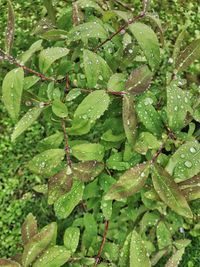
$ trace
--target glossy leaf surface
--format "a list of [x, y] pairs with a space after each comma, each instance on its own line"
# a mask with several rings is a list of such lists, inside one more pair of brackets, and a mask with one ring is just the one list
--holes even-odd
[[58, 100], [54, 100], [52, 106], [52, 110], [55, 115], [61, 118], [67, 117], [68, 115], [68, 110], [66, 105], [60, 101]]
[[186, 200], [183, 195], [179, 189], [177, 184], [174, 181], [170, 174], [168, 173], [158, 165], [154, 165], [153, 167], [152, 178], [153, 184], [155, 189], [159, 196], [162, 200], [164, 202], [173, 210], [178, 213], [178, 214], [188, 218], [192, 218], [193, 216], [189, 206]]
[[162, 221], [160, 221], [157, 226], [156, 231], [157, 238], [158, 244], [159, 249], [162, 249], [170, 245], [171, 245], [172, 241], [171, 233], [170, 232], [167, 228], [164, 222]]
[[104, 154], [104, 148], [102, 145], [98, 144], [86, 143], [87, 144], [82, 144], [73, 146], [71, 150], [72, 150], [72, 155], [74, 156], [81, 161], [88, 161], [92, 160], [99, 161], [99, 162], [103, 160]]
[[151, 80], [153, 76], [153, 74], [149, 69], [147, 65], [143, 65], [135, 69], [130, 75], [126, 83], [125, 88], [128, 92], [135, 95], [143, 92], [147, 89], [149, 88]]
[[15, 120], [17, 119], [19, 114], [20, 108], [21, 99], [23, 88], [23, 86], [24, 72], [22, 68], [16, 68], [7, 73], [3, 81], [2, 88], [3, 101], [8, 112], [11, 118]]
[[22, 241], [23, 245], [25, 246], [32, 237], [38, 233], [38, 231], [37, 222], [35, 218], [32, 214], [33, 213], [29, 213], [26, 218], [23, 224], [21, 229]]
[[77, 227], [68, 227], [65, 231], [63, 239], [64, 243], [64, 245], [67, 249], [73, 253], [76, 251], [79, 241], [80, 233], [80, 229]]
[[13, 45], [15, 30], [15, 19], [14, 12], [12, 4], [10, 0], [8, 0], [8, 20], [6, 32], [5, 37], [5, 42], [6, 50], [9, 56], [11, 54], [11, 50]]
[[110, 189], [107, 193], [104, 198], [107, 200], [122, 198], [124, 198], [132, 195], [137, 192], [142, 188], [146, 181], [148, 177], [149, 171], [149, 163], [147, 162], [148, 163], [143, 163], [130, 169], [123, 174], [118, 180]]

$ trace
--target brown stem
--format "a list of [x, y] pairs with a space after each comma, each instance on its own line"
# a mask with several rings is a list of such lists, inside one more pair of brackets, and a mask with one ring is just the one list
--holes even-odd
[[137, 17], [129, 21], [124, 25], [117, 31], [109, 37], [104, 41], [94, 48], [95, 53], [102, 45], [103, 45], [107, 42], [109, 41], [115, 36], [119, 33], [126, 27], [134, 22], [140, 18], [144, 17], [145, 14], [144, 13], [140, 13]]
[[64, 104], [66, 99], [67, 94], [69, 91], [69, 73], [67, 73], [66, 76], [65, 81], [66, 79], [66, 85], [63, 98], [62, 101]]
[[175, 76], [175, 74], [174, 72], [171, 76], [170, 80], [168, 84], [169, 87], [171, 83]]
[[117, 0], [114, 1], [126, 9], [130, 10], [131, 11], [135, 10], [134, 9], [128, 6], [122, 2]]
[[155, 160], [161, 152], [168, 139], [169, 136], [168, 136], [161, 146], [160, 148], [154, 156], [152, 160], [151, 161], [152, 165], [155, 161]]
[[83, 207], [85, 213], [87, 213], [88, 212], [86, 207], [82, 199], [81, 198], [81, 203]]
[[96, 259], [94, 266], [95, 267], [97, 266], [101, 255], [102, 251], [104, 245], [108, 230], [109, 225], [109, 221], [106, 221], [105, 230], [104, 236], [100, 247], [99, 252]]
[[72, 165], [69, 153], [70, 149], [68, 144], [68, 140], [65, 128], [65, 122], [63, 118], [62, 125], [65, 138], [66, 148], [65, 149], [67, 154], [68, 164], [71, 168]]

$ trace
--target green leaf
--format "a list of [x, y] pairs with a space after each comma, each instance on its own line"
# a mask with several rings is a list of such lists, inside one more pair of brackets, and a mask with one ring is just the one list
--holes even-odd
[[13, 45], [15, 30], [15, 19], [14, 12], [12, 4], [10, 0], [8, 0], [8, 18], [7, 27], [5, 35], [5, 43], [6, 51], [8, 54], [9, 55], [11, 54], [11, 50]]
[[97, 84], [98, 80], [108, 80], [110, 77], [112, 73], [111, 69], [110, 68], [107, 64], [105, 60], [101, 57], [93, 52], [92, 52], [88, 50], [84, 50], [83, 53], [83, 62], [86, 76], [88, 85], [89, 88], [93, 88]]
[[160, 56], [159, 43], [156, 35], [152, 29], [146, 25], [142, 23], [134, 23], [128, 26], [130, 30], [133, 34], [138, 42], [140, 46], [144, 52], [146, 58], [152, 70], [154, 70], [158, 68], [160, 60]]
[[48, 48], [44, 50], [42, 50], [39, 56], [39, 68], [42, 73], [46, 73], [49, 68], [53, 62], [62, 57], [66, 56], [68, 54], [69, 50], [67, 48], [57, 47], [51, 47], [53, 48]]
[[78, 246], [80, 235], [80, 229], [77, 227], [70, 227], [66, 229], [64, 235], [63, 239], [64, 243], [64, 245], [67, 249], [73, 253], [75, 252]]
[[119, 267], [130, 266], [130, 261], [129, 254], [130, 248], [130, 244], [132, 236], [132, 233], [129, 233], [127, 236], [122, 249], [119, 259]]
[[101, 202], [101, 209], [106, 220], [110, 220], [110, 219], [112, 215], [112, 200], [106, 200], [102, 199]]
[[33, 187], [32, 188], [32, 189], [39, 193], [46, 194], [48, 193], [48, 185], [46, 184], [39, 184], [41, 185], [37, 185]]
[[80, 118], [89, 120], [92, 123], [96, 121], [100, 116], [102, 116], [106, 109], [107, 109], [110, 102], [110, 98], [109, 98], [108, 94], [106, 94], [104, 90], [97, 90], [85, 97], [76, 110], [74, 116], [74, 120], [78, 119]]
[[186, 27], [184, 27], [180, 34], [178, 36], [175, 43], [173, 51], [173, 56], [172, 56], [174, 64], [175, 65], [176, 60], [180, 52], [180, 49], [181, 45], [186, 33]]
[[49, 175], [50, 171], [54, 168], [63, 160], [65, 153], [64, 149], [49, 149], [37, 155], [30, 161], [29, 160], [28, 166], [31, 171], [37, 174], [45, 175]]
[[136, 142], [134, 146], [134, 150], [141, 154], [146, 155], [146, 154], [149, 149], [152, 150], [152, 149], [157, 150], [159, 149], [161, 145], [155, 136], [148, 132], [141, 132], [138, 137]]
[[190, 201], [195, 200], [200, 198], [200, 187], [198, 186], [194, 187], [187, 188], [183, 190], [182, 191], [183, 194], [187, 201]]
[[200, 145], [198, 141], [189, 141], [191, 142], [187, 142], [180, 147], [178, 149], [169, 160], [169, 161], [165, 169], [166, 169], [167, 172], [175, 177], [175, 181], [177, 182], [181, 182], [198, 174], [200, 170], [200, 163], [199, 159], [200, 151]]
[[178, 249], [184, 248], [188, 246], [191, 242], [191, 240], [187, 239], [182, 239], [178, 240], [175, 240], [173, 243], [176, 247]]
[[39, 41], [34, 42], [27, 51], [24, 52], [19, 58], [21, 64], [25, 64], [34, 53], [42, 48], [42, 40], [37, 40]]
[[149, 88], [151, 80], [153, 76], [153, 74], [149, 69], [147, 65], [142, 65], [134, 70], [130, 75], [126, 83], [125, 88], [129, 93], [134, 95], [139, 94], [140, 94]]
[[132, 195], [140, 190], [144, 185], [148, 177], [149, 173], [149, 162], [145, 163], [143, 163], [136, 166], [130, 169], [123, 174], [118, 180], [110, 189], [105, 196], [104, 199], [107, 200], [122, 198], [124, 198]]
[[23, 254], [22, 258], [22, 262], [24, 267], [27, 267], [49, 246], [54, 236], [54, 233], [56, 229], [56, 227], [54, 223], [51, 223], [48, 228], [47, 228], [31, 238], [29, 242], [25, 245]]
[[33, 30], [31, 34], [33, 35], [36, 34], [42, 34], [52, 29], [54, 29], [55, 26], [54, 26], [50, 20], [46, 19], [41, 19], [36, 25]]
[[33, 267], [47, 266], [50, 267], [58, 267], [63, 266], [63, 264], [67, 262], [70, 257], [71, 254], [69, 250], [68, 250], [63, 246], [53, 246], [45, 251], [36, 261], [33, 265]]
[[19, 114], [20, 108], [21, 99], [23, 88], [23, 86], [24, 72], [22, 68], [16, 68], [7, 73], [3, 81], [2, 88], [2, 93], [3, 101], [8, 112], [11, 118], [15, 120], [17, 119]]
[[196, 39], [198, 40], [194, 40], [190, 45], [189, 44], [186, 48], [179, 56], [177, 60], [175, 65], [176, 71], [176, 72], [180, 72], [182, 71], [190, 65], [196, 58], [200, 56], [200, 39]]
[[84, 222], [85, 230], [82, 237], [83, 243], [87, 250], [91, 245], [93, 240], [96, 238], [97, 234], [97, 223], [93, 215], [89, 213], [85, 213], [84, 216]]
[[166, 112], [167, 110], [168, 123], [170, 130], [174, 131], [178, 131], [182, 128], [184, 127], [184, 123], [183, 123], [186, 117], [188, 111], [192, 110], [191, 109], [187, 95], [183, 90], [178, 87], [175, 81], [172, 81], [170, 85], [170, 86], [167, 87], [167, 107]]
[[82, 144], [73, 146], [71, 150], [72, 151], [72, 155], [76, 157], [78, 160], [82, 161], [86, 161], [95, 160], [100, 162], [103, 160], [104, 154], [104, 148], [102, 145], [98, 144], [86, 143], [87, 144]]
[[21, 267], [21, 263], [20, 265], [19, 263], [15, 261], [2, 258], [0, 258], [0, 266], [3, 267]]
[[101, 38], [105, 39], [109, 36], [103, 26], [95, 21], [96, 22], [89, 22], [82, 24], [79, 25], [75, 27], [71, 30], [69, 31], [68, 36], [69, 41], [75, 41], [79, 40], [83, 38]]
[[197, 187], [200, 185], [200, 174], [198, 175], [197, 175], [191, 178], [179, 183], [178, 185], [181, 191], [182, 190], [190, 188]]
[[187, 202], [183, 195], [179, 189], [177, 184], [174, 181], [170, 174], [168, 173], [158, 165], [154, 165], [153, 167], [152, 178], [153, 184], [155, 189], [162, 201], [166, 203], [169, 207], [180, 215], [188, 218], [192, 218], [194, 216], [193, 215]]
[[169, 253], [169, 248], [167, 248], [165, 249], [159, 250], [155, 252], [151, 255], [151, 266], [152, 266], [156, 265], [161, 258], [168, 253]]
[[110, 78], [108, 82], [107, 89], [109, 91], [123, 91], [125, 87], [126, 77], [126, 75], [122, 73], [116, 73], [114, 74], [110, 77]]
[[48, 183], [48, 204], [51, 205], [63, 195], [70, 191], [71, 188], [73, 183], [73, 177], [72, 172], [69, 166], [67, 166], [67, 167], [57, 173], [52, 177], [51, 178]]
[[98, 11], [103, 12], [103, 11], [100, 6], [96, 3], [94, 2], [96, 1], [88, 0], [78, 0], [77, 2], [80, 6], [80, 7], [84, 9], [85, 8], [91, 7], [92, 8], [96, 9]]
[[52, 2], [54, 1], [50, 0], [43, 0], [43, 3], [47, 11], [48, 15], [48, 16], [53, 24], [55, 25], [56, 23], [56, 13]]
[[23, 86], [24, 90], [27, 90], [35, 84], [40, 80], [40, 77], [34, 76], [27, 76], [29, 77], [25, 77], [24, 80], [24, 85]]
[[28, 111], [20, 120], [16, 125], [13, 132], [11, 137], [11, 141], [13, 141], [20, 135], [34, 122], [35, 122], [41, 113], [42, 112], [42, 108], [38, 107], [34, 107], [34, 108], [28, 110]]
[[73, 25], [76, 26], [80, 24], [84, 23], [84, 22], [86, 19], [84, 14], [81, 10], [78, 2], [74, 2], [73, 4], [72, 2], [72, 17]]
[[29, 213], [26, 218], [22, 226], [21, 230], [22, 240], [23, 246], [25, 246], [32, 237], [38, 233], [38, 231], [37, 222], [35, 218], [32, 214], [33, 213]]
[[125, 95], [124, 94], [123, 101], [123, 107], [122, 111], [123, 123], [126, 136], [129, 144], [130, 144], [132, 148], [134, 144], [136, 139], [136, 129], [137, 123], [136, 114], [134, 106], [134, 101], [130, 98]]
[[181, 248], [183, 249], [178, 250], [174, 253], [173, 254], [169, 259], [165, 265], [165, 267], [178, 267], [179, 264], [181, 260], [183, 254], [185, 250], [185, 248]]
[[130, 266], [145, 267], [151, 266], [148, 253], [147, 254], [146, 246], [145, 248], [144, 242], [138, 233], [134, 230], [132, 233], [131, 241], [130, 246]]
[[143, 123], [146, 128], [147, 129], [152, 133], [159, 137], [161, 136], [163, 128], [161, 117], [155, 109], [153, 105], [152, 106], [153, 101], [151, 98], [142, 96], [137, 102], [135, 107], [137, 116], [138, 116], [139, 121]]
[[47, 40], [53, 40], [57, 41], [59, 40], [63, 40], [67, 39], [67, 34], [68, 32], [63, 30], [53, 29], [51, 30], [50, 30], [42, 34], [41, 35], [40, 37]]
[[105, 242], [104, 245], [103, 249], [102, 250], [102, 255], [101, 253], [102, 258], [106, 259], [107, 261], [116, 262], [119, 256], [119, 246], [117, 244], [109, 242]]
[[59, 147], [63, 140], [64, 136], [62, 132], [58, 132], [54, 134], [45, 138], [38, 142], [37, 146], [36, 147], [39, 152], [42, 152], [48, 149], [54, 149]]
[[74, 176], [82, 182], [89, 182], [93, 180], [96, 177], [102, 172], [104, 168], [103, 164], [100, 163], [96, 161], [84, 161], [86, 162], [81, 162], [72, 164], [72, 171]]
[[106, 131], [101, 137], [102, 140], [109, 142], [119, 142], [125, 139], [125, 134], [123, 133], [117, 134], [119, 135], [115, 135], [112, 133], [112, 129], [110, 129]]
[[8, 59], [6, 53], [2, 50], [0, 48], [0, 62], [3, 61], [9, 60]]
[[172, 244], [172, 239], [171, 234], [167, 228], [164, 222], [162, 221], [160, 221], [157, 226], [156, 231], [157, 238], [158, 244], [159, 249], [162, 249]]
[[73, 185], [70, 192], [62, 196], [55, 202], [54, 207], [55, 213], [59, 220], [60, 219], [64, 219], [68, 217], [76, 206], [77, 206], [81, 199], [83, 194], [84, 189], [84, 185], [82, 182], [75, 180], [74, 179]]
[[128, 162], [124, 162], [123, 160], [123, 156], [122, 152], [118, 152], [113, 154], [106, 160], [106, 164], [109, 169], [120, 170], [126, 170], [130, 168], [130, 164]]
[[54, 100], [52, 106], [52, 110], [55, 115], [61, 118], [67, 117], [68, 115], [68, 110], [66, 105], [60, 101], [58, 100]]
[[74, 118], [73, 122], [72, 123], [72, 127], [70, 128], [66, 128], [66, 132], [70, 135], [82, 135], [88, 133], [90, 131], [91, 127], [90, 121], [88, 119], [78, 118]]

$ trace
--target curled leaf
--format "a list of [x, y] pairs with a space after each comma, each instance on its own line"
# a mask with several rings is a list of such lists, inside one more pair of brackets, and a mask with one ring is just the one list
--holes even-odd
[[23, 245], [25, 246], [32, 237], [38, 233], [37, 221], [36, 220], [32, 213], [29, 213], [26, 218], [23, 224], [21, 229], [22, 241]]
[[13, 7], [10, 0], [8, 0], [8, 20], [6, 32], [5, 41], [6, 46], [6, 50], [9, 56], [11, 53], [11, 51], [14, 39], [15, 27], [15, 23], [14, 12]]

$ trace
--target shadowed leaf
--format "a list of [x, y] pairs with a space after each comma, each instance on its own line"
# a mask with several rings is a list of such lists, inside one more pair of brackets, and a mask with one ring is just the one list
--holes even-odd
[[180, 52], [180, 49], [181, 45], [186, 33], [186, 28], [183, 28], [183, 29], [179, 35], [178, 36], [175, 43], [173, 51], [173, 56], [172, 56], [174, 64], [175, 65], [176, 60]]
[[25, 246], [32, 237], [38, 233], [37, 222], [35, 218], [32, 213], [29, 213], [26, 218], [22, 226], [21, 230], [22, 240], [23, 246]]
[[151, 255], [151, 266], [152, 266], [156, 265], [161, 258], [166, 254], [167, 254], [167, 253], [169, 249], [169, 247], [166, 248], [161, 250], [159, 250], [155, 252]]
[[148, 11], [149, 5], [151, 0], [144, 0], [142, 1], [143, 9], [143, 13], [146, 13]]
[[89, 0], [78, 0], [77, 2], [81, 8], [86, 8], [90, 7], [95, 9], [101, 12], [103, 12], [103, 11], [100, 6], [96, 3], [95, 2], [97, 1]]
[[58, 148], [62, 142], [64, 137], [63, 133], [62, 132], [58, 132], [54, 134], [45, 138], [38, 142], [37, 146], [36, 147], [39, 152], [43, 152], [45, 150], [49, 149]]
[[14, 254], [11, 258], [11, 260], [12, 260], [21, 264], [22, 264], [22, 253], [16, 253], [18, 254]]
[[165, 265], [165, 267], [178, 267], [181, 260], [183, 254], [185, 250], [185, 248], [181, 248], [183, 249], [178, 250], [174, 253], [173, 254], [169, 259]]
[[8, 0], [8, 20], [6, 32], [5, 36], [5, 40], [6, 50], [9, 56], [11, 53], [11, 51], [14, 39], [15, 29], [15, 23], [14, 12], [13, 7], [10, 0]]
[[103, 160], [104, 154], [104, 148], [101, 144], [97, 144], [87, 143], [85, 144], [74, 145], [71, 150], [72, 150], [73, 157], [74, 156], [81, 161], [88, 161], [93, 160], [101, 162]]
[[123, 101], [123, 108], [122, 112], [123, 122], [125, 133], [129, 144], [133, 147], [136, 137], [136, 126], [137, 122], [135, 109], [134, 106], [134, 101], [130, 98], [125, 95], [124, 94]]
[[103, 164], [100, 163], [96, 161], [87, 161], [83, 162], [77, 163], [72, 164], [72, 171], [74, 176], [78, 179], [83, 182], [87, 182], [91, 181], [102, 172], [104, 168]]
[[186, 48], [179, 56], [176, 62], [175, 67], [177, 72], [183, 71], [186, 68], [198, 57], [200, 56], [200, 39], [196, 39], [198, 40], [194, 40], [190, 45], [189, 44]]
[[[21, 64], [25, 64], [34, 53], [42, 48], [42, 40], [39, 40], [37, 41], [31, 45], [29, 49], [22, 54], [19, 58]], [[34, 76], [34, 79], [39, 79], [39, 78]]]
[[143, 92], [149, 88], [151, 80], [152, 80], [153, 74], [149, 69], [147, 65], [144, 65], [137, 68], [132, 72], [127, 81], [125, 86], [125, 90], [134, 95], [143, 93]]
[[32, 237], [28, 243], [26, 245], [24, 249], [22, 260], [23, 266], [26, 267], [30, 265], [45, 249], [49, 246], [54, 236], [54, 233], [56, 229], [56, 227], [54, 223], [51, 223], [48, 228], [47, 228], [38, 234]]
[[0, 266], [3, 267], [21, 267], [21, 265], [17, 262], [10, 260], [2, 258], [0, 258]]
[[130, 169], [123, 174], [118, 180], [110, 189], [105, 196], [105, 200], [107, 200], [123, 198], [130, 196], [139, 191], [144, 185], [148, 177], [149, 171], [149, 162], [147, 162], [138, 165]]
[[47, 11], [48, 15], [48, 16], [53, 24], [55, 25], [56, 23], [56, 13], [52, 2], [54, 1], [50, 0], [43, 0], [43, 3]]
[[5, 52], [0, 49], [0, 61], [4, 61], [8, 60], [7, 56], [6, 56]]
[[189, 189], [187, 188], [199, 187], [200, 189], [200, 174], [198, 174], [191, 178], [179, 183], [178, 185], [180, 189], [180, 190]]
[[119, 260], [119, 267], [130, 266], [130, 259], [129, 257], [130, 245], [132, 233], [129, 233], [128, 236], [127, 236], [122, 249]]
[[73, 175], [69, 166], [55, 174], [49, 181], [48, 184], [48, 204], [50, 205], [54, 203], [60, 197], [70, 191], [71, 188], [73, 183]]
[[73, 25], [76, 26], [84, 22], [85, 21], [85, 17], [83, 12], [82, 12], [78, 3], [76, 2], [74, 3], [72, 3], [72, 17]]
[[153, 166], [152, 178], [153, 184], [155, 189], [159, 196], [162, 200], [164, 202], [173, 210], [178, 213], [178, 214], [188, 218], [192, 218], [194, 216], [193, 215], [187, 202], [183, 195], [179, 189], [178, 185], [176, 184], [170, 174], [166, 172], [163, 168], [157, 165]]

